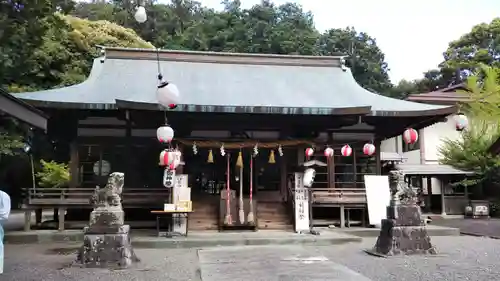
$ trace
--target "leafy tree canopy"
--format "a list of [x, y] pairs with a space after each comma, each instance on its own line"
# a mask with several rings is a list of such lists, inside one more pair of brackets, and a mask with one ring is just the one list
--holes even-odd
[[[11, 5], [7, 19], [20, 18], [22, 25], [10, 25], [8, 34], [3, 36], [0, 42], [1, 54], [12, 59], [0, 64], [0, 72], [10, 74], [6, 76], [0, 75], [0, 83], [10, 86], [11, 91], [42, 89], [64, 86], [83, 81], [91, 66], [91, 59], [96, 55], [95, 44], [131, 47], [149, 47], [224, 52], [320, 55], [328, 55], [342, 53], [350, 56], [353, 64], [352, 70], [355, 78], [363, 87], [384, 94], [391, 94], [392, 85], [388, 76], [388, 68], [384, 55], [377, 45], [375, 39], [365, 33], [349, 28], [328, 30], [322, 34], [315, 28], [312, 14], [303, 10], [301, 6], [291, 3], [276, 5], [270, 1], [265, 1], [248, 9], [242, 9], [240, 0], [223, 0], [224, 10], [216, 11], [203, 6], [198, 2], [190, 0], [174, 0], [167, 4], [151, 1], [144, 1], [149, 19], [143, 24], [136, 23], [133, 17], [136, 2], [125, 0], [80, 2], [43, 0], [27, 12], [26, 8], [18, 9]], [[72, 3], [63, 7], [61, 3]], [[60, 14], [54, 14], [57, 10]]]

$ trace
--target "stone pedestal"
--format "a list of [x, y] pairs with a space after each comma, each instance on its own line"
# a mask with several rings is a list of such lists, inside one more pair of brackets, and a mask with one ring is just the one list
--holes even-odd
[[410, 204], [406, 205], [401, 205], [391, 206], [387, 208], [388, 219], [382, 220], [381, 230], [375, 246], [370, 252], [377, 255], [389, 256], [396, 255], [423, 254], [437, 254], [436, 248], [432, 244], [426, 228], [421, 216], [420, 207], [415, 204]]
[[130, 225], [123, 225], [121, 226], [99, 227], [91, 228], [87, 226], [84, 230], [84, 241], [79, 256], [79, 261], [84, 267], [114, 268], [119, 269], [126, 268], [139, 261], [134, 252], [131, 244], [131, 240], [129, 235]]
[[119, 269], [127, 268], [135, 262], [139, 261], [133, 250], [129, 233], [130, 229], [129, 225], [124, 225], [124, 214], [121, 203], [121, 195], [124, 179], [124, 174], [116, 172], [110, 175], [106, 187], [102, 189], [97, 188], [89, 202], [95, 207], [90, 216], [89, 226], [84, 228], [84, 241], [82, 246], [78, 255], [78, 263], [85, 267], [95, 267]]

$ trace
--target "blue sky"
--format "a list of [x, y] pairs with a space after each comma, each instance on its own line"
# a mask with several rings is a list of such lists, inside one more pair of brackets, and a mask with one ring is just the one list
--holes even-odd
[[[429, 69], [434, 68], [442, 61], [442, 54], [446, 49], [449, 42], [458, 38], [471, 30], [473, 26], [482, 22], [490, 22], [495, 17], [500, 17], [500, 0], [366, 0], [273, 0], [274, 3], [279, 4], [293, 2], [300, 4], [304, 9], [313, 12], [317, 28], [321, 31], [331, 28], [341, 28], [352, 25], [356, 30], [366, 32], [371, 36], [377, 39], [377, 43], [384, 53], [391, 70], [390, 75], [392, 82], [396, 83], [402, 79], [410, 80], [422, 77], [422, 73]], [[205, 6], [221, 9], [220, 0], [198, 0]], [[260, 0], [241, 0], [244, 9], [260, 2]]]

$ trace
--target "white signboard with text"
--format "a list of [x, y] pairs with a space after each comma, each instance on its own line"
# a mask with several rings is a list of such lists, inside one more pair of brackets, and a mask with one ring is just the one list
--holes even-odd
[[366, 193], [369, 221], [369, 225], [381, 226], [381, 219], [386, 219], [387, 215], [387, 207], [390, 203], [390, 194], [389, 181], [388, 176], [372, 175], [365, 175], [364, 178]]
[[309, 231], [309, 198], [308, 189], [304, 187], [303, 178], [304, 174], [298, 171], [295, 175], [294, 199], [295, 213], [295, 231], [298, 232]]
[[[179, 174], [175, 176], [173, 190], [172, 189], [173, 195], [172, 193], [173, 199], [173, 204], [177, 204], [180, 201], [191, 201], [191, 190], [188, 186], [188, 175], [184, 174]], [[178, 233], [185, 235], [187, 231], [187, 223], [186, 214], [174, 214], [174, 219], [173, 232]]]

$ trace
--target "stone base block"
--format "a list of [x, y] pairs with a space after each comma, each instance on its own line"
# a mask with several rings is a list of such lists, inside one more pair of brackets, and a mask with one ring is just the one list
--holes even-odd
[[124, 225], [124, 212], [121, 207], [109, 207], [107, 208], [97, 208], [91, 212], [89, 224], [92, 226], [95, 225], [117, 225], [121, 226]]
[[421, 217], [421, 210], [419, 206], [415, 204], [407, 205], [387, 206], [387, 218], [394, 218], [396, 226], [423, 226], [424, 223]]
[[90, 232], [86, 232], [84, 236], [84, 241], [78, 257], [78, 262], [85, 267], [113, 268], [120, 269], [126, 268], [139, 261], [135, 254], [131, 244], [131, 240], [129, 234], [129, 226], [127, 225], [119, 227], [120, 233], [103, 233], [99, 234]]
[[399, 255], [422, 254], [437, 254], [437, 250], [432, 244], [429, 236], [426, 227], [421, 225], [415, 226], [398, 226], [396, 220], [390, 219], [382, 220], [382, 226], [375, 246], [372, 251], [376, 254], [387, 256]]

